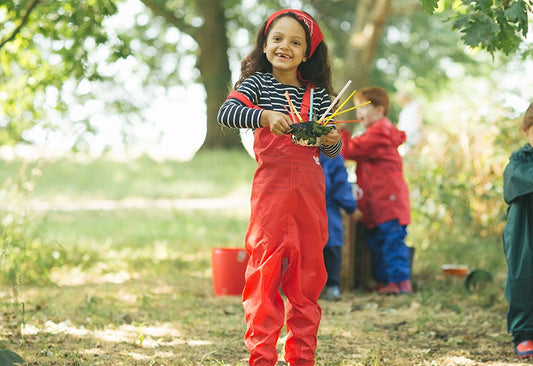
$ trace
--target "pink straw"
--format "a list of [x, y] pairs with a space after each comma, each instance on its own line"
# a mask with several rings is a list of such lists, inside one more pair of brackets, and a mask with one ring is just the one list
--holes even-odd
[[352, 82], [353, 81], [349, 80], [328, 108], [324, 113], [319, 120], [323, 120], [333, 107], [338, 101], [343, 93], [345, 92], [348, 87]]

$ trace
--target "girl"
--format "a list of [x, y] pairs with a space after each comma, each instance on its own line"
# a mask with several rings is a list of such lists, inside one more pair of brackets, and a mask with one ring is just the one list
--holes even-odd
[[355, 160], [357, 164], [356, 168], [357, 182], [363, 193], [358, 205], [363, 215], [360, 221], [365, 225], [364, 240], [372, 252], [373, 275], [378, 282], [378, 292], [387, 294], [411, 293], [409, 250], [404, 241], [407, 234], [406, 228], [410, 221], [410, 210], [408, 188], [403, 176], [403, 162], [397, 148], [406, 140], [405, 132], [398, 130], [387, 117], [391, 103], [386, 91], [378, 87], [368, 87], [359, 90], [354, 97], [356, 105], [370, 100], [371, 103], [357, 109], [357, 116], [362, 119], [366, 133], [352, 139], [348, 131], [342, 129], [341, 134], [343, 143], [342, 154], [345, 159]]
[[[250, 256], [243, 293], [243, 304], [247, 326], [245, 342], [250, 354], [249, 365], [275, 365], [278, 360], [276, 346], [282, 327], [286, 323], [287, 333], [284, 358], [291, 365], [314, 365], [317, 335], [321, 314], [318, 298], [327, 278], [322, 252], [328, 237], [324, 179], [320, 163], [320, 150], [328, 157], [337, 157], [341, 148], [340, 136], [335, 129], [322, 138], [320, 147], [302, 146], [292, 143], [289, 133], [292, 121], [286, 111], [286, 90], [304, 121], [312, 120], [315, 115], [321, 116], [330, 105], [331, 75], [327, 47], [323, 41], [323, 35], [314, 19], [302, 11], [287, 9], [272, 14], [258, 32], [254, 50], [242, 61], [240, 78], [218, 114], [218, 122], [227, 127], [236, 128], [250, 128], [254, 130], [254, 151], [258, 166], [254, 175], [251, 198], [251, 215], [244, 245]], [[288, 301], [286, 305], [279, 292], [280, 285]], [[311, 87], [314, 93], [313, 102], [310, 106]]]
[[507, 223], [503, 232], [504, 251], [508, 267], [508, 271], [505, 286], [505, 294], [509, 304], [507, 319], [507, 328], [512, 335], [516, 354], [521, 358], [533, 357], [533, 224], [533, 104], [531, 104], [525, 114], [521, 128], [529, 141], [520, 149], [511, 155], [507, 166], [504, 171], [504, 199], [509, 204]]

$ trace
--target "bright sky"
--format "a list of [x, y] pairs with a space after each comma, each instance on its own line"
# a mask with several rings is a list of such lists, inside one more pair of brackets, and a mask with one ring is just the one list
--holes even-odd
[[[113, 75], [132, 101], [145, 102], [149, 99], [149, 107], [141, 111], [144, 122], [141, 118], [125, 128], [136, 137], [136, 142], [127, 146], [123, 143], [122, 131], [125, 127], [123, 116], [109, 114], [102, 100], [91, 100], [80, 106], [72, 97], [67, 122], [52, 108], [58, 93], [53, 89], [49, 90], [50, 120], [58, 124], [59, 129], [53, 132], [42, 126], [37, 126], [23, 135], [38, 146], [40, 154], [56, 156], [69, 150], [81, 134], [86, 138], [87, 146], [91, 154], [97, 156], [108, 146], [113, 146], [113, 154], [120, 158], [147, 153], [156, 160], [165, 159], [190, 160], [204, 142], [206, 133], [206, 117], [205, 92], [202, 85], [191, 82], [166, 89], [159, 87], [148, 89], [143, 86], [140, 79], [135, 77], [136, 62], [130, 58], [105, 67], [104, 72]], [[127, 4], [120, 7], [119, 15], [107, 22], [111, 33], [114, 28], [131, 26], [136, 15], [142, 11], [143, 5], [137, 0], [130, 0]], [[87, 82], [77, 85], [73, 82], [66, 86], [64, 98], [68, 101], [70, 92], [76, 91], [93, 90], [94, 86]], [[190, 75], [194, 65], [194, 59], [186, 59], [179, 65], [169, 60], [169, 67], [178, 67], [184, 75]], [[100, 132], [94, 136], [83, 134], [85, 128], [80, 121], [89, 116], [91, 124]], [[97, 90], [98, 95], [104, 100], [107, 95], [119, 92], [114, 90]], [[104, 60], [107, 55], [105, 49], [93, 56], [95, 60]], [[166, 36], [171, 38], [178, 37], [172, 30]]]

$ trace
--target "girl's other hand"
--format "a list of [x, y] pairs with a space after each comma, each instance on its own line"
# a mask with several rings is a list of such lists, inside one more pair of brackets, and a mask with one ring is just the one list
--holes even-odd
[[332, 129], [327, 135], [322, 136], [321, 141], [321, 145], [328, 146], [334, 145], [337, 144], [340, 139], [340, 135], [336, 129]]
[[290, 130], [290, 126], [289, 126], [292, 122], [289, 116], [283, 113], [275, 111], [264, 110], [261, 116], [260, 122], [262, 127], [269, 127], [272, 133], [276, 135], [282, 135], [288, 133]]

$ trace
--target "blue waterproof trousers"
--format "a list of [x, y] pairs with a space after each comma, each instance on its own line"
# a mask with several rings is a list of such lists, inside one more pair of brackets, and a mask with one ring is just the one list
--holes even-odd
[[381, 224], [371, 229], [365, 229], [364, 236], [367, 244], [372, 253], [373, 274], [377, 282], [389, 283], [393, 282], [398, 283], [410, 279], [410, 271], [409, 250], [405, 243], [405, 239], [407, 232], [405, 225], [399, 225], [398, 220], [392, 220]]

